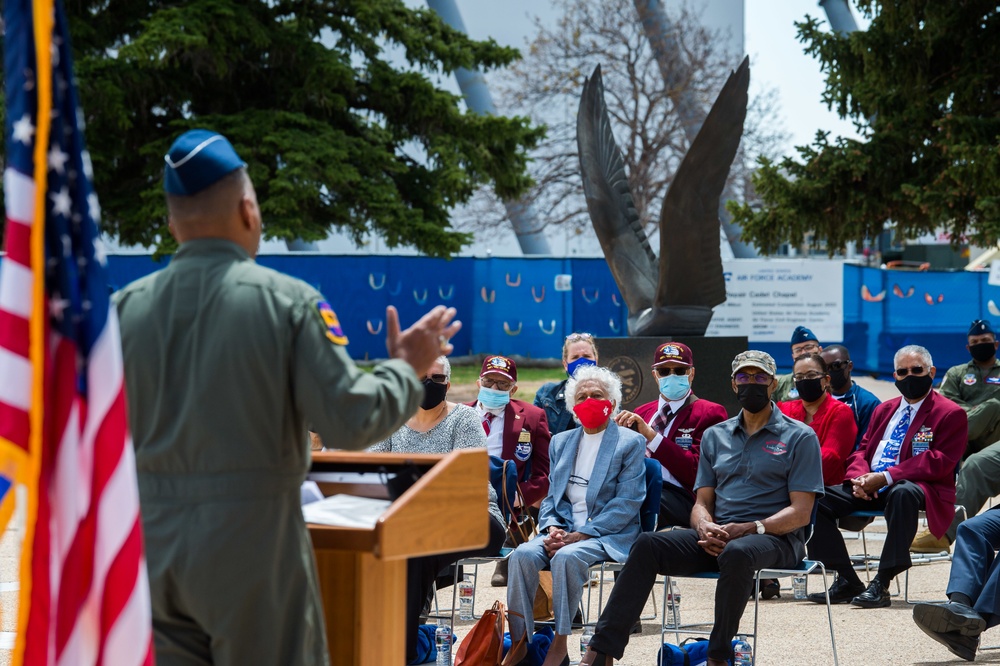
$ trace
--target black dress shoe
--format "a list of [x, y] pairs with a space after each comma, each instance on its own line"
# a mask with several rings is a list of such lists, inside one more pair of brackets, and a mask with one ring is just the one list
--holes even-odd
[[889, 607], [891, 603], [888, 586], [883, 584], [879, 576], [876, 576], [865, 590], [851, 600], [851, 604], [863, 608], [874, 608]]
[[957, 602], [949, 602], [942, 604], [920, 603], [914, 606], [913, 617], [915, 622], [925, 630], [941, 633], [958, 633], [964, 636], [977, 637], [986, 629], [986, 623], [983, 617], [971, 607]]
[[[853, 583], [846, 580], [842, 577], [838, 576], [829, 589], [830, 604], [841, 604], [851, 602], [857, 595], [865, 590], [864, 586], [860, 581]], [[813, 593], [808, 595], [808, 600], [815, 603], [826, 604], [826, 593]]]
[[943, 645], [953, 654], [967, 661], [974, 661], [979, 645], [980, 640], [978, 636], [964, 636], [956, 632], [941, 632], [933, 631], [918, 623], [921, 630], [930, 637]]
[[762, 582], [760, 594], [762, 600], [768, 600], [774, 598], [780, 598], [780, 585], [777, 579], [769, 579], [760, 582]]

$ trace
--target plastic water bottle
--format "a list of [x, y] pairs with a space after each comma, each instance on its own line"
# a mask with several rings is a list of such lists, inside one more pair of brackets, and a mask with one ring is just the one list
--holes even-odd
[[807, 584], [807, 578], [804, 574], [800, 576], [793, 576], [792, 582], [793, 594], [794, 599], [801, 600], [806, 599], [808, 595]]
[[753, 651], [750, 644], [743, 635], [739, 635], [734, 646], [734, 651], [733, 666], [753, 666]]
[[474, 617], [473, 613], [474, 599], [474, 586], [468, 575], [465, 575], [462, 581], [458, 584], [459, 610], [459, 618], [464, 621], [472, 620]]
[[666, 603], [671, 613], [671, 621], [667, 624], [677, 629], [681, 624], [680, 606], [681, 600], [681, 594], [676, 580], [670, 580], [670, 590], [667, 596]]
[[583, 633], [580, 639], [580, 648], [581, 656], [585, 654], [592, 638], [593, 638], [593, 629], [586, 625], [583, 629]]
[[452, 666], [452, 631], [450, 626], [446, 624], [440, 624], [435, 631], [435, 642], [437, 653], [436, 662], [436, 666]]

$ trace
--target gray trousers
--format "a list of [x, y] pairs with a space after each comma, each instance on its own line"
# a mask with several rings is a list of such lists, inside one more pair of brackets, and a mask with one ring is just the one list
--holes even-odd
[[544, 534], [520, 546], [509, 556], [508, 581], [508, 608], [524, 615], [524, 620], [512, 615], [510, 619], [510, 632], [513, 637], [520, 637], [525, 630], [530, 640], [534, 630], [533, 608], [535, 595], [539, 581], [539, 573], [546, 565], [550, 565], [553, 585], [553, 610], [555, 621], [555, 633], [562, 635], [572, 635], [572, 619], [582, 597], [584, 584], [589, 581], [589, 566], [610, 559], [599, 539], [588, 539], [560, 548], [550, 560], [543, 546]]
[[[956, 488], [956, 504], [965, 507], [967, 514], [970, 518], [977, 514], [990, 498], [1000, 493], [1000, 442], [992, 444], [968, 457], [963, 463], [958, 476]], [[945, 535], [951, 543], [955, 543], [958, 526], [962, 521], [962, 514], [958, 513]]]

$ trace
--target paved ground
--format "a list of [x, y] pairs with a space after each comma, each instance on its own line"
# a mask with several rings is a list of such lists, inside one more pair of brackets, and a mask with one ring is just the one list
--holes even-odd
[[[965, 663], [923, 634], [912, 621], [912, 609], [899, 595], [888, 609], [865, 610], [847, 606], [834, 606], [833, 621], [840, 663], [849, 666]], [[757, 655], [757, 664], [806, 666], [833, 663], [825, 606], [792, 599], [789, 580], [785, 580], [781, 599], [760, 603]], [[17, 589], [16, 557], [22, 532], [13, 526], [0, 540], [0, 666], [10, 663]], [[680, 580], [682, 623], [710, 620], [712, 616], [714, 581]], [[950, 565], [945, 561], [913, 566], [910, 577], [910, 597], [918, 599], [942, 599]], [[660, 641], [659, 619], [643, 620], [643, 634], [633, 636], [621, 665], [653, 666]], [[505, 599], [506, 589], [489, 587], [492, 565], [481, 569], [482, 583], [477, 588], [476, 607], [478, 613], [497, 599]], [[859, 382], [884, 399], [896, 395], [891, 383], [861, 378]], [[874, 551], [880, 548], [884, 524], [879, 521], [868, 528], [868, 544]], [[976, 662], [1000, 664], [1000, 650], [982, 651]], [[984, 645], [1000, 645], [1000, 629], [984, 633]], [[579, 634], [578, 630], [570, 643], [570, 656], [575, 662], [579, 657]], [[743, 628], [748, 631], [753, 627], [753, 606], [751, 602], [744, 616]], [[449, 589], [439, 593], [440, 607], [450, 608], [452, 594]], [[472, 622], [456, 622], [455, 630], [461, 639], [468, 632]], [[822, 577], [810, 576], [809, 591], [822, 590]], [[848, 542], [851, 553], [861, 553], [861, 539], [851, 538]], [[657, 613], [662, 606], [662, 585], [656, 589]], [[597, 591], [595, 587], [591, 607], [596, 615]], [[603, 586], [605, 597], [610, 592], [611, 582]]]

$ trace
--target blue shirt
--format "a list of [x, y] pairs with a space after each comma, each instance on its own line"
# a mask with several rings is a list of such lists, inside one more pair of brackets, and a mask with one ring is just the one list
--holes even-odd
[[834, 398], [848, 405], [854, 414], [858, 429], [857, 435], [853, 451], [858, 449], [869, 424], [872, 415], [875, 409], [882, 402], [874, 394], [852, 381], [852, 385], [849, 391], [841, 396], [833, 395]]

